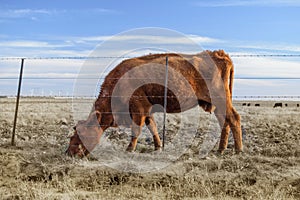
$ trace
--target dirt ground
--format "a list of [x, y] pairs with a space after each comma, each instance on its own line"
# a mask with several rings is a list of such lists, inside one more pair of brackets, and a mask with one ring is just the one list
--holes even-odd
[[[16, 134], [16, 146], [10, 146], [15, 104], [15, 99], [9, 98], [0, 98], [0, 131], [1, 135], [0, 144], [0, 199], [300, 199], [300, 108], [296, 106], [297, 102], [282, 102], [289, 104], [281, 108], [273, 108], [274, 102], [251, 102], [251, 106], [242, 106], [242, 102], [235, 102], [235, 106], [242, 118], [244, 146], [244, 153], [238, 155], [234, 154], [232, 140], [224, 155], [220, 156], [216, 154], [217, 146], [216, 144], [219, 132], [216, 122], [212, 115], [200, 111], [199, 118], [195, 112], [188, 116], [186, 122], [180, 124], [176, 115], [168, 115], [166, 145], [171, 145], [176, 136], [187, 137], [176, 134], [176, 130], [181, 129], [183, 133], [193, 132], [190, 136], [190, 142], [183, 145], [186, 149], [170, 158], [163, 158], [167, 153], [153, 153], [152, 137], [147, 131], [141, 136], [136, 152], [131, 154], [124, 153], [125, 149], [129, 142], [130, 131], [122, 128], [108, 130], [103, 137], [103, 141], [88, 159], [70, 158], [64, 154], [69, 140], [67, 136], [71, 132], [75, 122], [73, 116], [71, 99], [37, 98], [22, 98], [20, 104]], [[156, 115], [160, 134], [162, 129], [161, 115]], [[189, 129], [195, 121], [199, 123], [195, 133]], [[260, 103], [260, 107], [255, 107], [253, 103]], [[115, 144], [114, 149], [106, 144]], [[128, 169], [128, 163], [133, 165]], [[147, 162], [140, 159], [147, 158]]]

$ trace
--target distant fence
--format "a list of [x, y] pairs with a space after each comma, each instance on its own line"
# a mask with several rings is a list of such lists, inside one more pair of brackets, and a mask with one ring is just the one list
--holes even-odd
[[287, 99], [287, 100], [291, 99], [295, 99], [300, 100], [300, 96], [286, 96], [282, 95], [284, 96], [233, 96], [233, 99], [239, 100], [240, 99], [252, 99], [256, 100], [265, 99]]

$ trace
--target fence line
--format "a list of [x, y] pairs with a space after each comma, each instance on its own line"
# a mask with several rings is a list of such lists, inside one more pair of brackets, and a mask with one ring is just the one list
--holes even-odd
[[[128, 56], [61, 56], [63, 57], [56, 56], [53, 57], [0, 57], [0, 60], [19, 60], [23, 59], [30, 60], [84, 60], [103, 59], [113, 59], [130, 58], [134, 58], [136, 57]], [[300, 54], [229, 54], [230, 57], [300, 57]]]
[[[106, 78], [104, 77], [94, 78], [90, 78], [72, 77], [65, 77], [67, 78], [59, 77], [23, 77], [23, 80], [103, 80]], [[299, 80], [300, 78], [300, 77], [234, 77], [235, 80]], [[123, 78], [123, 80], [153, 80], [153, 78], [148, 78], [150, 79], [144, 78]], [[18, 77], [0, 77], [0, 80], [14, 80], [19, 79]], [[165, 79], [160, 79], [156, 78], [155, 80], [163, 80]], [[200, 79], [203, 80], [212, 80], [210, 79]], [[195, 80], [197, 80], [196, 78]]]
[[242, 95], [238, 96], [233, 96], [233, 99], [299, 99], [300, 101], [300, 96], [291, 96], [287, 95], [279, 96], [245, 96]]
[[[57, 80], [61, 79], [65, 80], [88, 79], [104, 79], [103, 77], [99, 78], [70, 77], [30, 77], [30, 76], [22, 78], [23, 72], [23, 66], [25, 60], [86, 60], [109, 59], [120, 59], [133, 58], [135, 57], [123, 56], [100, 56], [92, 57], [94, 56], [89, 57], [85, 56], [64, 56], [62, 57], [0, 57], [0, 61], [9, 60], [20, 60], [21, 62], [20, 77], [0, 77], [0, 80], [12, 80], [19, 79], [18, 91], [17, 96], [16, 106], [12, 136], [11, 144], [15, 146], [15, 132], [17, 120], [18, 109], [19, 103], [22, 79], [32, 80], [37, 79], [37, 80], [41, 79], [46, 80], [50, 79]], [[300, 57], [300, 54], [232, 54], [231, 57], [239, 57], [241, 58], [250, 57]], [[300, 96], [233, 96], [234, 99], [281, 99], [279, 98], [288, 99], [300, 99]], [[300, 79], [300, 77], [235, 77], [235, 79], [260, 79], [275, 80], [273, 79], [282, 80], [296, 80]], [[162, 96], [164, 99], [164, 131], [165, 133], [165, 125], [166, 105], [168, 96], [166, 96], [166, 90], [164, 96]], [[168, 60], [166, 56], [166, 69], [165, 86], [167, 83], [167, 74]], [[165, 139], [163, 135], [163, 147]], [[139, 79], [137, 78], [129, 78], [132, 79]], [[172, 98], [177, 98], [176, 96]]]
[[300, 54], [233, 54], [231, 55], [229, 56], [231, 57], [300, 57]]
[[81, 60], [98, 59], [104, 59], [121, 58], [132, 58], [134, 57], [124, 56], [64, 56], [62, 57], [0, 57], [0, 60], [18, 60], [22, 59], [31, 60]]
[[[25, 96], [20, 96], [28, 99], [33, 98], [31, 99], [39, 98], [52, 99], [56, 100], [58, 99], [67, 100], [64, 102], [54, 102], [57, 103], [64, 103], [68, 101], [68, 99], [72, 99], [76, 100], [77, 103], [83, 103], [87, 102], [84, 100], [88, 100], [92, 99], [93, 100], [98, 97], [98, 95], [92, 96], [77, 96], [67, 95], [63, 96], [53, 95], [23, 95]], [[235, 96], [233, 96], [233, 100], [244, 99], [299, 99], [300, 101], [300, 96], [291, 96], [287, 95], [277, 96], [262, 96], [264, 95], [258, 96], [257, 96], [237, 95]], [[39, 101], [37, 100], [30, 101], [26, 100], [27, 101], [21, 103], [25, 103], [33, 102], [38, 103], [44, 103], [43, 99]], [[15, 98], [15, 96], [0, 96], [0, 100], [2, 98]], [[167, 96], [169, 98], [175, 98], [177, 97]], [[189, 97], [187, 96], [180, 96], [183, 97]], [[111, 98], [111, 96], [106, 97], [109, 98]], [[113, 97], [117, 98], [119, 97], [115, 96]], [[159, 97], [161, 98], [165, 97], [163, 96]], [[81, 99], [82, 99], [82, 101], [78, 101]], [[131, 96], [129, 97], [133, 97], [135, 96]], [[154, 97], [158, 97], [160, 96], [156, 96]], [[53, 102], [49, 102], [47, 103], [51, 103]], [[124, 97], [126, 96], [121, 96]], [[150, 97], [152, 96], [147, 96]]]

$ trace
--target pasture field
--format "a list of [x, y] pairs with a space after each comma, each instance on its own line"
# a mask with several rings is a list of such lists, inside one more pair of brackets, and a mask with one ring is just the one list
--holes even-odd
[[[197, 114], [196, 110], [191, 110], [188, 118], [191, 124], [197, 121], [199, 126], [192, 140], [187, 145], [188, 149], [180, 154], [177, 159], [165, 166], [162, 159], [156, 163], [155, 156], [160, 157], [152, 152], [153, 147], [150, 133], [146, 131], [141, 137], [136, 152], [128, 155], [119, 161], [119, 166], [110, 167], [105, 165], [104, 159], [122, 157], [129, 142], [130, 130], [121, 128], [108, 130], [103, 137], [105, 141], [109, 141], [121, 147], [119, 152], [109, 151], [110, 146], [105, 146], [105, 142], [90, 156], [82, 159], [69, 157], [64, 154], [69, 141], [67, 137], [75, 123], [73, 116], [71, 99], [39, 98], [21, 98], [17, 125], [16, 140], [16, 146], [10, 146], [12, 128], [15, 105], [15, 98], [0, 98], [0, 131], [1, 135], [0, 144], [0, 199], [300, 199], [300, 108], [295, 105], [300, 102], [285, 102], [289, 107], [273, 108], [274, 102], [260, 101], [251, 102], [251, 106], [242, 106], [243, 101], [233, 102], [242, 119], [244, 146], [244, 153], [238, 155], [234, 154], [232, 138], [229, 143], [228, 150], [221, 156], [216, 154], [217, 146], [216, 139], [205, 134], [208, 129], [220, 134], [213, 116], [202, 111]], [[124, 160], [138, 154], [146, 155], [151, 154], [152, 164], [158, 166], [157, 170], [153, 170], [153, 165], [149, 172], [138, 170], [134, 166], [128, 170], [121, 167]], [[172, 133], [181, 127], [184, 132], [189, 132], [190, 123], [178, 125], [179, 121], [177, 115], [167, 115], [167, 135], [166, 145], [172, 143]], [[161, 114], [156, 114], [160, 134], [162, 129]], [[204, 153], [206, 145], [213, 151]], [[254, 103], [260, 103], [260, 107], [255, 107]]]

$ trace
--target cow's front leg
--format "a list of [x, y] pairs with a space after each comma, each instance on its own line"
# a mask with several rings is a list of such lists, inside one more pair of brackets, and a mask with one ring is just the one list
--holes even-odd
[[126, 151], [131, 152], [135, 151], [137, 143], [138, 138], [142, 130], [142, 126], [144, 125], [145, 121], [145, 117], [135, 116], [133, 116], [132, 128], [131, 129], [132, 132], [131, 141], [126, 150]]

